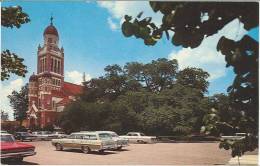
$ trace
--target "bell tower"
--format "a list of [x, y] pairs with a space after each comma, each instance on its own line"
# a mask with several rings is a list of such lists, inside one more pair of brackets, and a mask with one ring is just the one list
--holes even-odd
[[52, 91], [58, 91], [58, 92], [62, 91], [62, 89], [64, 82], [64, 49], [59, 47], [59, 36], [58, 32], [56, 28], [53, 24], [53, 17], [51, 17], [50, 20], [50, 25], [46, 27], [43, 34], [44, 40], [43, 46], [39, 45], [37, 55], [38, 55], [37, 66], [38, 87], [39, 91], [38, 96], [38, 108], [43, 111], [54, 110], [52, 95]]
[[51, 17], [50, 20], [50, 24], [44, 31], [43, 38], [44, 36], [44, 41], [43, 46], [39, 45], [38, 48], [38, 58], [37, 73], [39, 80], [39, 86], [40, 90], [48, 92], [48, 91], [53, 90], [61, 90], [61, 88], [64, 82], [64, 51], [63, 47], [59, 48], [59, 36], [58, 32], [56, 28], [53, 24], [53, 17]]

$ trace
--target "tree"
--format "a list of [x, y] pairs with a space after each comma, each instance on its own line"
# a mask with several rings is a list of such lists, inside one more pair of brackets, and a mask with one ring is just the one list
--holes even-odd
[[[208, 74], [203, 70], [195, 68], [190, 68], [188, 74], [178, 70], [178, 65], [177, 60], [157, 59], [149, 63], [143, 64], [136, 62], [126, 63], [123, 69], [118, 65], [108, 65], [105, 69], [105, 75], [98, 78], [94, 78], [84, 83], [84, 90], [80, 97], [74, 102], [67, 106], [63, 112], [59, 124], [68, 132], [83, 130], [112, 130], [122, 134], [131, 131], [142, 131], [148, 134], [163, 135], [168, 135], [172, 134], [181, 135], [186, 135], [191, 133], [200, 131], [202, 124], [202, 119], [207, 109], [204, 103], [204, 93], [199, 85], [205, 85], [203, 90], [207, 91], [207, 80]], [[194, 80], [185, 85], [185, 79]], [[179, 83], [177, 78], [178, 74], [180, 78]]]
[[[134, 36], [143, 39], [146, 45], [155, 45], [159, 39], [161, 39], [165, 32], [167, 39], [170, 39], [169, 30], [174, 33], [171, 39], [172, 44], [178, 46], [195, 48], [199, 46], [203, 40], [203, 39], [216, 33], [232, 20], [237, 19], [244, 24], [244, 29], [249, 30], [258, 26], [259, 26], [259, 16], [258, 12], [259, 7], [257, 2], [161, 2], [151, 1], [150, 5], [154, 12], [160, 11], [163, 14], [162, 23], [158, 28], [152, 21], [152, 17], [148, 17], [141, 19], [142, 12], [133, 20], [131, 16], [126, 15], [125, 20], [122, 25], [122, 31], [125, 37]], [[246, 151], [254, 149], [258, 147], [258, 128], [254, 127], [258, 125], [258, 110], [259, 106], [258, 99], [258, 51], [259, 43], [247, 35], [246, 35], [239, 41], [235, 41], [225, 38], [224, 36], [218, 41], [216, 49], [224, 55], [227, 63], [227, 67], [232, 66], [236, 75], [233, 83], [228, 89], [229, 94], [234, 103], [233, 108], [234, 106], [239, 114], [244, 113], [245, 115], [244, 120], [247, 122], [242, 124], [245, 126], [239, 126], [241, 132], [248, 133], [247, 145], [243, 145], [243, 151]], [[235, 150], [231, 152], [234, 155], [242, 155]]]
[[[3, 50], [1, 54], [1, 81], [5, 80], [9, 78], [11, 73], [16, 74], [16, 75], [25, 77], [25, 75], [27, 72], [26, 67], [23, 63], [24, 59], [19, 57], [16, 53], [12, 53], [8, 50]], [[1, 7], [1, 24], [3, 27], [10, 28], [17, 27], [15, 28], [20, 28], [22, 24], [28, 23], [30, 20], [28, 15], [24, 12], [23, 12], [21, 7], [19, 6], [15, 6], [11, 7]]]
[[19, 121], [21, 127], [23, 120], [25, 120], [27, 116], [26, 111], [27, 113], [28, 107], [28, 100], [29, 102], [28, 93], [28, 83], [24, 86], [23, 86], [19, 92], [15, 91], [13, 91], [11, 95], [8, 95], [8, 97], [10, 100], [10, 104], [14, 111], [14, 116], [15, 120]]
[[178, 65], [177, 60], [168, 60], [164, 58], [160, 58], [156, 60], [154, 60], [150, 63], [144, 64], [136, 62], [128, 63], [124, 66], [125, 72], [126, 72], [128, 77], [132, 80], [138, 81], [141, 84], [145, 84], [147, 89], [151, 91], [157, 92], [161, 91], [165, 88], [168, 88], [174, 84], [175, 79], [178, 67]]
[[2, 109], [1, 111], [1, 120], [4, 120], [5, 121], [9, 119], [8, 113], [3, 111]]
[[209, 74], [201, 69], [197, 68], [186, 68], [183, 70], [178, 72], [177, 77], [176, 75], [177, 83], [178, 83], [182, 85], [197, 89], [199, 89], [200, 90], [202, 95], [206, 92], [207, 92], [208, 86], [209, 86], [209, 82], [207, 80], [209, 76]]

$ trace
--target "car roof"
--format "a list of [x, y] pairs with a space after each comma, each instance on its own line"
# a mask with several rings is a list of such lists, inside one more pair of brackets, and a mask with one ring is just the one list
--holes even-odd
[[126, 134], [138, 134], [142, 132], [140, 132], [129, 132]]
[[98, 133], [110, 133], [111, 134], [116, 132], [113, 131], [95, 131]]
[[85, 131], [83, 132], [75, 132], [70, 134], [93, 134], [93, 135], [98, 133], [93, 131], [91, 132]]
[[1, 133], [0, 135], [11, 135], [13, 134], [5, 133]]

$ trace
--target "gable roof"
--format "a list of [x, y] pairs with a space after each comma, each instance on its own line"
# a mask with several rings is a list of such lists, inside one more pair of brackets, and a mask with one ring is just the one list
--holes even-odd
[[59, 106], [64, 106], [70, 103], [72, 100], [67, 97], [65, 98], [64, 98], [56, 104]]
[[64, 82], [63, 86], [63, 90], [64, 94], [66, 94], [68, 96], [75, 96], [80, 94], [80, 92], [81, 94], [83, 90], [83, 86], [74, 84], [73, 83], [65, 82]]

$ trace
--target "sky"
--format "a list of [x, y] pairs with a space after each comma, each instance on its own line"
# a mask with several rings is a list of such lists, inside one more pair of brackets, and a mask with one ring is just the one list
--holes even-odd
[[133, 37], [129, 38], [125, 38], [122, 33], [120, 27], [125, 14], [136, 16], [140, 11], [144, 11], [144, 16], [151, 16], [156, 24], [160, 25], [162, 14], [153, 12], [147, 1], [106, 1], [94, 2], [84, 1], [64, 2], [60, 1], [56, 2], [39, 2], [23, 2], [13, 1], [11, 2], [3, 2], [1, 6], [14, 6], [19, 5], [30, 16], [31, 22], [24, 24], [19, 29], [1, 28], [1, 50], [9, 49], [17, 54], [25, 60], [24, 62], [27, 67], [28, 71], [25, 78], [19, 77], [12, 75], [10, 79], [2, 82], [0, 88], [1, 92], [0, 99], [1, 103], [0, 108], [9, 113], [9, 118], [13, 118], [13, 113], [7, 96], [14, 90], [20, 91], [21, 86], [27, 83], [31, 73], [36, 72], [37, 46], [43, 44], [43, 31], [50, 23], [51, 14], [54, 18], [54, 25], [57, 29], [59, 34], [60, 40], [59, 47], [63, 46], [65, 54], [65, 81], [72, 82], [78, 84], [82, 81], [82, 73], [85, 72], [87, 79], [98, 77], [104, 74], [104, 67], [108, 65], [115, 64], [123, 65], [127, 62], [137, 61], [138, 62], [147, 63], [159, 58], [178, 59], [180, 69], [187, 67], [199, 67], [206, 71], [211, 75], [209, 79], [210, 84], [207, 95], [212, 95], [216, 93], [225, 93], [228, 86], [232, 83], [234, 76], [232, 68], [226, 68], [225, 64], [224, 56], [220, 53], [216, 51], [216, 45], [219, 38], [223, 35], [234, 40], [240, 40], [246, 34], [248, 34], [258, 41], [259, 36], [257, 27], [249, 32], [243, 29], [243, 24], [235, 19], [216, 34], [205, 39], [200, 46], [194, 49], [173, 46], [165, 37], [154, 46], [145, 46], [142, 40]]

